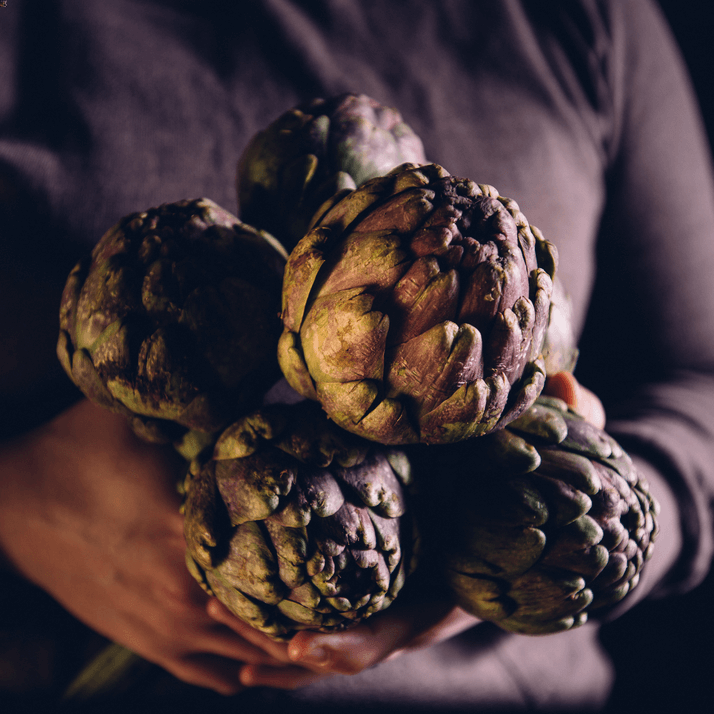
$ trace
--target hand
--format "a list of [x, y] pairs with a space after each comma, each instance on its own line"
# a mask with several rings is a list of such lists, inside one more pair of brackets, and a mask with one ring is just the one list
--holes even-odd
[[[264, 686], [282, 689], [294, 689], [305, 686], [327, 676], [338, 674], [357, 674], [383, 661], [394, 658], [404, 652], [436, 644], [472, 627], [481, 621], [453, 605], [450, 600], [434, 596], [428, 600], [398, 599], [388, 609], [369, 618], [353, 628], [342, 632], [324, 633], [302, 631], [295, 635], [287, 646], [285, 655], [294, 666], [277, 666], [273, 663], [250, 663], [241, 669], [240, 680], [246, 686]], [[214, 599], [208, 605], [208, 611], [216, 620], [240, 633], [260, 648], [269, 644], [268, 638], [236, 620], [226, 608]]]
[[605, 411], [601, 401], [594, 393], [582, 386], [570, 372], [559, 372], [548, 376], [543, 393], [545, 395], [559, 398], [566, 402], [570, 407], [584, 418], [599, 428], [604, 429], [606, 421]]
[[242, 689], [238, 673], [244, 664], [278, 666], [289, 661], [286, 645], [269, 641], [257, 646], [241, 635], [240, 627], [225, 627], [206, 613], [207, 596], [189, 574], [184, 561], [185, 543], [175, 482], [186, 466], [170, 449], [144, 444], [132, 434], [124, 419], [83, 400], [45, 426], [0, 449], [0, 550], [13, 568], [53, 596], [71, 613], [101, 634], [121, 644], [187, 682], [229, 695]]

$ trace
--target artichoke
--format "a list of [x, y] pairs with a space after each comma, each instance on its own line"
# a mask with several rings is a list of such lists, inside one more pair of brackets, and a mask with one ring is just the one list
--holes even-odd
[[490, 432], [514, 419], [536, 400], [545, 380], [541, 355], [558, 252], [526, 219], [514, 201], [500, 196], [493, 187], [454, 177], [437, 164], [421, 166], [403, 165], [324, 207], [313, 227], [291, 253], [285, 270], [282, 305], [283, 332], [279, 346], [279, 363], [290, 385], [303, 396], [320, 402], [330, 418], [346, 430], [385, 444], [448, 443]]
[[[431, 558], [464, 609], [507, 630], [527, 634], [543, 634], [566, 630], [583, 624], [590, 613], [611, 606], [637, 586], [644, 562], [650, 557], [657, 534], [658, 504], [649, 493], [648, 485], [627, 454], [611, 436], [577, 416], [559, 399], [540, 397], [531, 408], [505, 428], [477, 440], [426, 450], [430, 473], [423, 478], [438, 480], [424, 491], [429, 494], [417, 525], [433, 546]], [[442, 497], [436, 506], [435, 495]]]
[[277, 241], [267, 234], [249, 227], [208, 199], [195, 199], [164, 205], [124, 217], [100, 239], [93, 251], [76, 265], [69, 277], [61, 300], [58, 355], [67, 373], [86, 396], [103, 407], [125, 414], [138, 434], [152, 441], [174, 441], [181, 445], [191, 434], [212, 433], [229, 424], [238, 409], [246, 409], [280, 375], [275, 354], [280, 331], [279, 311], [280, 289], [286, 254]]
[[564, 371], [572, 373], [575, 369], [579, 354], [572, 324], [572, 301], [560, 279], [556, 276], [553, 282], [553, 287], [549, 317], [543, 348], [543, 357], [546, 374], [549, 375]]
[[317, 98], [289, 110], [252, 138], [238, 162], [237, 185], [241, 219], [269, 231], [291, 249], [303, 236], [314, 213], [322, 203], [343, 189], [354, 189], [369, 179], [383, 174], [405, 162], [426, 163], [421, 140], [404, 121], [397, 110], [384, 106], [366, 95], [347, 93], [328, 99]]
[[354, 437], [328, 422], [318, 405], [305, 401], [290, 405], [276, 404], [265, 406], [235, 422], [221, 434], [210, 457], [194, 459], [185, 482], [184, 518], [188, 568], [204, 589], [224, 603], [238, 617], [275, 639], [287, 639], [299, 629], [328, 631], [344, 629], [387, 607], [398, 593], [410, 569], [413, 539], [407, 513], [404, 486], [410, 478], [410, 466], [404, 454]]

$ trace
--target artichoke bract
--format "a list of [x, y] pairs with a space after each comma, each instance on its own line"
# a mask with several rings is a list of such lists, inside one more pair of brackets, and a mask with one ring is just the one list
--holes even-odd
[[355, 188], [369, 179], [383, 174], [405, 162], [426, 163], [422, 142], [396, 109], [390, 108], [363, 94], [346, 93], [329, 99], [315, 98], [286, 112], [252, 138], [239, 160], [237, 178], [240, 217], [247, 222], [265, 229], [280, 239], [289, 250], [302, 238], [314, 213], [323, 202], [342, 190]]
[[560, 279], [556, 276], [553, 285], [548, 323], [543, 346], [543, 357], [546, 374], [550, 375], [563, 371], [573, 373], [578, 359], [579, 353], [572, 323], [572, 301]]
[[100, 239], [93, 251], [76, 265], [69, 277], [61, 300], [58, 356], [69, 376], [88, 398], [102, 406], [126, 415], [137, 433], [152, 441], [181, 441], [188, 434], [214, 432], [230, 423], [238, 409], [248, 408], [280, 376], [275, 355], [280, 329], [279, 313], [280, 289], [286, 254], [276, 239], [243, 223], [208, 199], [195, 199], [164, 205], [124, 217]]
[[184, 518], [188, 568], [201, 585], [244, 621], [275, 639], [286, 639], [300, 629], [327, 631], [342, 630], [387, 607], [398, 594], [411, 567], [413, 538], [404, 488], [410, 478], [410, 464], [404, 454], [351, 436], [328, 421], [317, 404], [304, 401], [293, 405], [277, 404], [266, 406], [238, 420], [221, 434], [210, 457], [194, 459], [185, 482]]
[[434, 560], [462, 608], [507, 630], [525, 634], [545, 634], [567, 630], [585, 623], [589, 614], [616, 604], [637, 586], [645, 561], [651, 556], [658, 529], [658, 505], [629, 456], [613, 438], [573, 413], [558, 399], [541, 397], [525, 414], [505, 428], [481, 439], [450, 446], [428, 456], [441, 485], [431, 493], [446, 493], [438, 508], [430, 498], [418, 527], [434, 531]]
[[384, 444], [449, 443], [486, 433], [517, 417], [535, 401], [545, 382], [541, 355], [558, 252], [526, 219], [513, 200], [500, 196], [493, 187], [454, 177], [438, 165], [415, 166], [406, 164], [333, 201], [291, 253], [284, 274], [282, 309], [284, 329], [279, 346], [279, 362], [290, 385], [303, 396], [320, 402], [330, 418], [347, 430]]

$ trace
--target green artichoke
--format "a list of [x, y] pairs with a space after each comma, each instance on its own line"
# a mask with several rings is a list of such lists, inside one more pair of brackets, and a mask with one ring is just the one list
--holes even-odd
[[315, 217], [315, 225], [290, 254], [284, 277], [282, 309], [284, 328], [279, 347], [279, 363], [290, 385], [303, 396], [320, 401], [329, 416], [344, 429], [385, 444], [448, 443], [489, 432], [508, 423], [533, 403], [545, 383], [541, 355], [558, 252], [529, 224], [514, 201], [500, 196], [495, 188], [452, 176], [437, 164], [418, 166], [404, 165], [346, 195]]
[[584, 624], [589, 613], [614, 605], [637, 585], [644, 562], [650, 557], [657, 534], [658, 504], [650, 494], [647, 483], [615, 439], [573, 413], [558, 399], [541, 397], [531, 408], [505, 428], [479, 439], [429, 450], [421, 460], [433, 485], [422, 488], [428, 494], [417, 525], [433, 546], [430, 559], [444, 577], [462, 608], [509, 631], [527, 634], [543, 634], [566, 630]]
[[366, 95], [347, 93], [328, 99], [314, 99], [289, 110], [252, 138], [239, 160], [237, 176], [237, 187], [241, 218], [247, 222], [265, 229], [280, 239], [288, 248], [292, 248], [305, 233], [312, 216], [322, 203], [343, 189], [353, 189], [371, 178], [382, 175], [404, 162], [426, 163], [421, 140], [404, 121], [397, 110], [384, 106]]
[[225, 604], [235, 615], [275, 639], [286, 639], [300, 629], [327, 631], [344, 629], [387, 607], [397, 595], [411, 567], [413, 536], [409, 525], [404, 488], [410, 477], [410, 466], [404, 454], [357, 438], [330, 424], [316, 403], [304, 402], [291, 405], [279, 404], [269, 405], [235, 422], [220, 435], [211, 457], [193, 460], [185, 485], [184, 519], [188, 568], [204, 588]]
[[69, 277], [61, 300], [58, 355], [67, 373], [87, 397], [104, 407], [127, 415], [136, 431], [149, 440], [181, 442], [193, 434], [214, 432], [232, 421], [237, 410], [247, 408], [279, 375], [275, 353], [280, 332], [279, 309], [281, 283], [286, 254], [277, 241], [265, 233], [249, 227], [208, 199], [195, 199], [164, 205], [124, 217], [100, 239], [93, 251], [76, 265]]

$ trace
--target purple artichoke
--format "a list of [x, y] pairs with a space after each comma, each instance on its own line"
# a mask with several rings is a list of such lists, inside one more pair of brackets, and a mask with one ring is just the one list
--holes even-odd
[[658, 507], [643, 476], [637, 470], [629, 456], [612, 437], [575, 414], [560, 400], [542, 397], [529, 410], [506, 427], [480, 439], [431, 449], [412, 461], [423, 465], [421, 488], [427, 496], [419, 510], [419, 528], [431, 548], [430, 563], [446, 581], [462, 608], [507, 630], [527, 634], [544, 634], [566, 630], [584, 624], [590, 615], [616, 604], [637, 586], [644, 564], [651, 555], [658, 530], [657, 519]]
[[288, 258], [283, 286], [282, 316], [284, 328], [279, 347], [279, 363], [290, 385], [303, 396], [319, 401], [331, 419], [345, 429], [382, 443], [448, 443], [488, 432], [513, 420], [533, 403], [543, 387], [544, 371], [541, 355], [558, 252], [527, 221], [514, 201], [500, 196], [494, 188], [451, 176], [442, 168], [433, 164], [420, 167], [404, 165], [328, 205]]
[[287, 639], [299, 629], [327, 631], [344, 629], [387, 607], [397, 595], [410, 569], [413, 539], [404, 488], [410, 477], [410, 465], [403, 453], [384, 448], [346, 433], [327, 420], [318, 405], [307, 401], [292, 405], [278, 404], [263, 408], [237, 421], [220, 435], [211, 458], [193, 461], [185, 485], [185, 528], [188, 568], [207, 591], [218, 598], [237, 616], [275, 639]]
[[102, 237], [90, 255], [78, 263], [69, 276], [61, 302], [58, 355], [68, 375], [88, 398], [103, 406], [126, 415], [138, 433], [153, 441], [180, 441], [192, 433], [211, 433], [221, 428], [260, 397], [279, 376], [275, 353], [280, 330], [279, 312], [280, 288], [286, 253], [272, 237], [245, 224], [206, 198], [164, 205], [127, 216]]
[[286, 112], [252, 138], [238, 162], [237, 185], [241, 218], [251, 224], [263, 228], [280, 239], [286, 247], [292, 248], [305, 233], [314, 213], [324, 201], [345, 189], [353, 189], [371, 178], [382, 175], [404, 162], [426, 163], [421, 140], [404, 121], [397, 110], [384, 106], [366, 95], [349, 93], [326, 99], [313, 99]]

